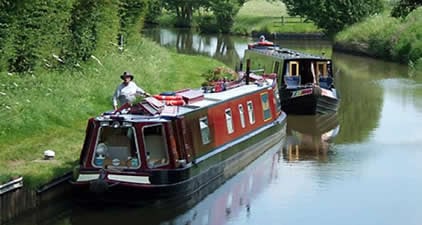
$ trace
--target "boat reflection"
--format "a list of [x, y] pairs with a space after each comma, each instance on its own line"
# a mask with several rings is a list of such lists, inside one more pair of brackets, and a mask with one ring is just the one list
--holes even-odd
[[[176, 224], [221, 225], [230, 223], [230, 220], [248, 217], [253, 210], [253, 201], [272, 182], [277, 179], [277, 169], [281, 160], [282, 148], [285, 144], [284, 140], [274, 146], [249, 165], [243, 170], [226, 182], [217, 189], [211, 185], [192, 196], [177, 202], [162, 202], [162, 204], [139, 208], [116, 208], [112, 209], [105, 205], [99, 209], [75, 208], [72, 213], [71, 220], [71, 225], [100, 224], [121, 224], [132, 223], [135, 221], [142, 221], [142, 224], [161, 224], [165, 225]], [[218, 186], [219, 181], [216, 181]]]
[[289, 115], [287, 118], [287, 135], [286, 144], [283, 148], [283, 158], [287, 161], [316, 160], [319, 161], [327, 161], [330, 151], [330, 147], [333, 140], [339, 132], [340, 128], [336, 113], [333, 114], [301, 116], [295, 115]]

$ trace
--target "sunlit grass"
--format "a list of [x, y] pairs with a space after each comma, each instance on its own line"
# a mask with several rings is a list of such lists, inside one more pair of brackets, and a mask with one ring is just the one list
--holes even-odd
[[339, 43], [357, 43], [364, 46], [367, 46], [367, 51], [373, 55], [403, 63], [414, 64], [416, 69], [420, 61], [419, 59], [422, 58], [422, 27], [419, 25], [422, 24], [422, 7], [413, 11], [403, 20], [391, 17], [389, 11], [368, 18], [364, 21], [351, 26], [345, 30], [341, 32], [335, 37], [335, 41]]
[[252, 0], [245, 3], [239, 11], [235, 19], [234, 25], [232, 29], [234, 33], [247, 35], [254, 31], [269, 33], [309, 33], [320, 32], [321, 30], [316, 27], [313, 23], [303, 23], [299, 22], [299, 18], [286, 19], [287, 23], [281, 24], [281, 17], [289, 17], [288, 13], [284, 4], [280, 1]]
[[385, 12], [385, 13], [369, 17], [362, 22], [353, 25], [342, 31], [336, 35], [336, 41], [359, 42], [368, 42], [372, 38], [376, 38], [380, 39], [382, 38], [386, 38], [387, 34], [390, 36], [392, 32], [399, 23], [398, 19], [389, 16], [389, 12]]
[[[117, 85], [121, 82], [120, 77], [123, 71], [129, 71], [134, 74], [136, 83], [152, 94], [170, 90], [174, 90], [191, 87], [199, 87], [203, 80], [202, 73], [223, 64], [208, 57], [179, 55], [160, 47], [153, 43], [145, 40], [138, 45], [129, 47], [123, 52], [114, 52], [82, 65], [81, 70], [73, 73], [60, 71], [36, 73], [32, 75], [0, 74], [0, 139], [0, 184], [13, 176], [24, 176], [26, 184], [34, 187], [44, 183], [53, 178], [71, 170], [79, 156], [79, 152], [83, 142], [86, 120], [103, 112], [111, 109], [111, 97]], [[43, 161], [43, 152], [48, 149], [55, 150], [57, 159], [50, 161]]]
[[255, 0], [251, 0], [249, 1], [248, 1], [243, 5], [239, 11], [237, 16], [242, 17], [256, 17], [277, 16], [287, 16], [287, 11], [285, 5], [280, 1]]

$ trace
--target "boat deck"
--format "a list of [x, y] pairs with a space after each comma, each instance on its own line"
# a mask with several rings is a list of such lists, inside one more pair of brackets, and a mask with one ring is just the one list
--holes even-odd
[[[272, 79], [261, 79], [256, 83], [252, 81], [247, 85], [243, 83], [238, 83], [237, 87], [218, 92], [210, 92], [212, 93], [205, 92], [201, 89], [188, 89], [176, 92], [176, 95], [186, 96], [186, 104], [177, 106], [166, 105], [159, 100], [153, 97], [149, 97], [131, 107], [133, 111], [118, 113], [117, 114], [113, 111], [107, 112], [95, 119], [100, 120], [109, 120], [113, 117], [119, 116], [123, 118], [127, 121], [137, 121], [141, 120], [160, 121], [165, 120], [169, 117], [175, 117], [184, 115], [193, 111], [209, 107], [243, 95], [245, 96], [251, 93], [265, 89], [271, 86], [273, 81]], [[145, 110], [137, 110], [142, 107]], [[146, 111], [151, 113], [143, 113]]]
[[269, 47], [265, 48], [255, 48], [247, 50], [249, 51], [253, 51], [262, 54], [266, 55], [270, 55], [270, 56], [282, 59], [294, 59], [298, 58], [303, 59], [318, 59], [325, 60], [326, 58], [321, 56], [315, 55], [310, 54], [296, 51], [291, 49], [275, 47]]

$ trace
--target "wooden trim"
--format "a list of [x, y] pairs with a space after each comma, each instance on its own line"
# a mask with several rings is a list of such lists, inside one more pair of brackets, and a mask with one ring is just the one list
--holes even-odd
[[[292, 76], [298, 76], [299, 74], [299, 62], [297, 61], [290, 61], [289, 64], [289, 75]], [[293, 67], [295, 67], [295, 69], [296, 73], [294, 75], [293, 72]]]

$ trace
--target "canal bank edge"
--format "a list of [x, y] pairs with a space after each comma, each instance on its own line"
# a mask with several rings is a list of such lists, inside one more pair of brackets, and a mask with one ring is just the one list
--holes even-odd
[[377, 54], [371, 51], [370, 52], [369, 45], [365, 43], [348, 43], [334, 42], [333, 45], [333, 50], [354, 55], [371, 57], [373, 58], [377, 58], [385, 60], [388, 60], [378, 56]]
[[309, 33], [273, 33], [257, 31], [252, 31], [250, 36], [256, 39], [262, 35], [263, 35], [269, 40], [293, 40], [297, 39], [306, 40], [327, 40], [329, 39], [325, 34], [321, 32]]
[[21, 177], [2, 185], [5, 191], [0, 194], [0, 225], [8, 223], [24, 215], [30, 215], [35, 209], [36, 212], [43, 211], [49, 211], [41, 214], [47, 217], [49, 217], [58, 213], [65, 207], [63, 206], [71, 203], [71, 186], [69, 182], [72, 176], [71, 172], [65, 173], [65, 175], [58, 177], [34, 190], [35, 189], [29, 188], [24, 186], [24, 181]]

